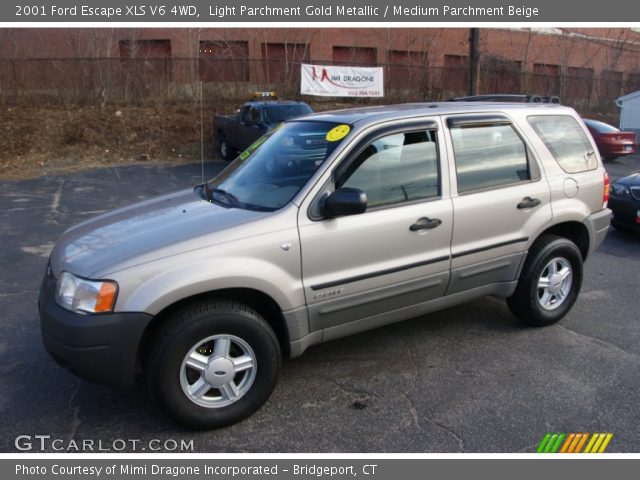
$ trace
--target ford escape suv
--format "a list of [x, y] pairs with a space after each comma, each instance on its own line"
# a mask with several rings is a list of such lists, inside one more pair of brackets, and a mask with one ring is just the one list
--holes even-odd
[[155, 198], [90, 219], [65, 231], [51, 255], [39, 298], [43, 343], [52, 357], [84, 379], [125, 388], [145, 377], [153, 397], [172, 418], [191, 428], [208, 429], [235, 423], [254, 412], [267, 400], [275, 385], [283, 356], [297, 357], [309, 346], [455, 305], [486, 295], [504, 297], [512, 313], [533, 327], [556, 323], [572, 308], [581, 288], [584, 262], [603, 241], [611, 219], [607, 206], [609, 181], [591, 137], [574, 110], [560, 105], [458, 102], [362, 108], [316, 114], [287, 122], [250, 146], [216, 178], [196, 187]]

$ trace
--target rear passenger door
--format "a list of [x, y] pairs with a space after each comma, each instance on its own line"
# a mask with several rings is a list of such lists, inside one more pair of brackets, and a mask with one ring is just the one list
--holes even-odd
[[514, 282], [530, 241], [543, 225], [551, 221], [552, 215], [548, 183], [542, 177], [536, 158], [521, 134], [507, 116], [498, 115], [461, 115], [447, 118], [449, 130], [448, 140], [454, 159], [450, 173], [457, 192], [453, 195], [454, 225], [452, 239], [452, 269], [450, 285], [446, 294], [451, 294], [484, 287], [495, 289], [495, 284]]

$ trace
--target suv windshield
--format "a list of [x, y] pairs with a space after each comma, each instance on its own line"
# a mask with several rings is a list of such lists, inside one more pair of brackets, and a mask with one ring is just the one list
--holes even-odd
[[278, 105], [271, 105], [264, 108], [264, 117], [267, 124], [279, 123], [289, 119], [306, 115], [312, 113], [311, 108], [305, 104], [282, 104]]
[[286, 123], [261, 138], [243, 152], [217, 177], [206, 185], [208, 199], [230, 207], [267, 211], [277, 210], [287, 204], [300, 190], [349, 133], [350, 126], [324, 122], [304, 121]]

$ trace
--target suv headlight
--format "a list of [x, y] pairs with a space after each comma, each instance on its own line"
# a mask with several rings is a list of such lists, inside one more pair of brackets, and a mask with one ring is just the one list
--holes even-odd
[[612, 183], [611, 186], [611, 191], [614, 195], [621, 196], [626, 196], [630, 195], [630, 192], [628, 187], [624, 185], [620, 184]]
[[114, 307], [118, 289], [117, 283], [112, 281], [93, 281], [80, 278], [68, 272], [63, 272], [60, 276], [57, 284], [55, 297], [57, 304], [66, 309], [78, 312], [87, 313], [100, 313], [112, 311]]

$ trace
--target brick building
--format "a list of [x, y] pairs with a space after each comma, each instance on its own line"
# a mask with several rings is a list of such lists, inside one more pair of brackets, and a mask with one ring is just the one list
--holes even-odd
[[[387, 92], [420, 91], [432, 97], [464, 93], [468, 84], [469, 28], [253, 28], [171, 29], [167, 28], [79, 29], [0, 29], [0, 59], [15, 70], [13, 75], [0, 73], [0, 88], [4, 91], [53, 88], [59, 77], [79, 83], [86, 82], [87, 75], [96, 75], [96, 60], [108, 63], [110, 72], [117, 65], [119, 78], [142, 78], [146, 89], [152, 81], [186, 86], [200, 80], [205, 83], [245, 85], [252, 88], [290, 88], [290, 93], [295, 94], [299, 75], [299, 62], [385, 66]], [[545, 29], [481, 29], [481, 72], [480, 91], [485, 92], [525, 92], [545, 94], [568, 94], [577, 100], [598, 96], [609, 99], [640, 87], [640, 32], [633, 29], [572, 29], [549, 28]], [[28, 61], [31, 69], [48, 68], [51, 74], [33, 84], [35, 76], [28, 73], [23, 63]]]

